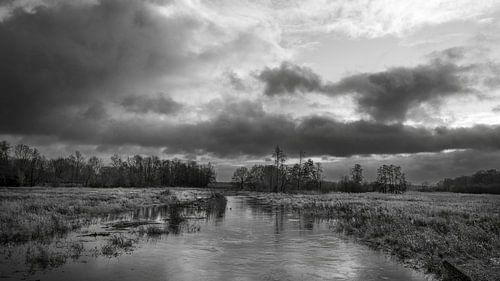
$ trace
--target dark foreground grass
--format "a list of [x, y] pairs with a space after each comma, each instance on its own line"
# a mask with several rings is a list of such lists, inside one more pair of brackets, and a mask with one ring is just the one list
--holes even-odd
[[62, 247], [46, 247], [46, 245], [38, 244], [32, 244], [28, 246], [26, 251], [25, 262], [29, 267], [29, 272], [33, 272], [37, 270], [51, 268], [55, 268], [60, 266], [64, 264], [69, 259], [77, 260], [81, 255], [84, 250], [84, 247], [82, 243], [74, 241], [75, 242], [68, 242]]
[[179, 201], [195, 201], [195, 196], [183, 196], [182, 192], [172, 192], [166, 189], [152, 188], [147, 189], [115, 188], [106, 189], [97, 188], [0, 188], [0, 243], [16, 243], [48, 239], [58, 235], [62, 235], [79, 228], [91, 222], [97, 217], [128, 211], [143, 206], [159, 204], [165, 205], [174, 204], [179, 204]]
[[403, 195], [393, 195], [373, 193], [361, 194], [292, 195], [278, 194], [260, 194], [255, 196], [273, 205], [284, 205], [314, 217], [332, 219], [332, 226], [334, 230], [355, 238], [373, 248], [385, 251], [395, 256], [404, 263], [410, 266], [436, 275], [439, 279], [450, 280], [449, 274], [443, 265], [444, 260], [460, 269], [474, 280], [500, 280], [500, 195], [471, 195], [444, 193], [423, 193], [411, 192]]

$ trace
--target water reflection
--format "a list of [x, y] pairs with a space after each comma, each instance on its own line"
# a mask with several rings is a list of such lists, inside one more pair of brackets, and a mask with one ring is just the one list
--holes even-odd
[[[159, 239], [143, 239], [131, 254], [114, 259], [99, 257], [85, 259], [85, 263], [77, 262], [69, 262], [60, 268], [42, 273], [36, 273], [33, 279], [46, 280], [199, 280], [372, 280], [426, 280], [423, 276], [405, 268], [376, 252], [338, 237], [329, 228], [328, 222], [314, 219], [288, 210], [283, 207], [263, 205], [251, 198], [240, 196], [228, 197], [227, 203], [216, 205], [212, 208], [186, 207], [179, 208], [151, 207], [140, 209], [128, 215], [131, 221], [144, 221], [172, 225], [190, 224], [199, 226], [201, 231], [187, 234], [163, 236]], [[181, 219], [175, 224], [176, 218]]]
[[286, 221], [293, 223], [293, 228], [298, 227], [299, 231], [310, 231], [314, 229], [315, 225], [322, 224], [327, 224], [329, 220], [316, 218], [310, 215], [303, 215], [299, 212], [293, 212], [287, 209], [283, 206], [271, 206], [263, 204], [256, 199], [243, 197], [242, 199], [247, 207], [251, 209], [253, 217], [268, 217], [274, 220], [274, 234], [280, 234], [284, 229]]
[[[157, 240], [166, 235], [178, 235], [184, 233], [192, 233], [201, 230], [197, 220], [212, 221], [223, 220], [226, 206], [226, 199], [218, 195], [213, 195], [209, 197], [200, 198], [194, 202], [179, 202], [179, 204], [147, 206], [132, 211], [119, 214], [113, 214], [92, 219], [88, 225], [76, 232], [61, 236], [48, 237], [45, 241], [34, 241], [19, 245], [9, 245], [0, 251], [0, 279], [24, 279], [38, 271], [43, 271], [60, 267], [71, 261], [76, 262], [81, 258], [96, 258], [100, 256], [111, 257], [117, 257], [123, 254], [130, 254], [138, 247]], [[140, 238], [145, 238], [141, 242]]]

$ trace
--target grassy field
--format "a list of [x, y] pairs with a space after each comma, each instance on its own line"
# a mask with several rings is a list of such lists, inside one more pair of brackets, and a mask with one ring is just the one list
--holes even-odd
[[100, 216], [132, 210], [139, 207], [158, 204], [164, 205], [195, 202], [197, 198], [197, 193], [178, 190], [170, 190], [158, 188], [139, 189], [127, 188], [122, 189], [116, 188], [17, 188], [0, 188], [0, 243], [13, 243], [47, 239], [58, 235], [62, 235], [89, 223], [95, 218]]
[[[306, 215], [331, 221], [333, 230], [354, 238], [370, 247], [390, 253], [406, 265], [435, 274], [440, 279], [456, 280], [447, 277], [448, 272], [442, 264], [445, 260], [475, 280], [500, 280], [500, 195], [469, 195], [465, 194], [409, 192], [401, 195], [371, 193], [357, 194], [337, 193], [313, 195], [264, 193], [249, 193], [253, 197], [275, 206], [282, 205], [299, 211]], [[63, 254], [50, 252], [50, 248], [39, 242], [63, 235], [91, 223], [95, 218], [123, 212], [150, 205], [188, 205], [217, 210], [213, 215], [224, 210], [225, 200], [222, 196], [213, 194], [211, 204], [223, 203], [223, 207], [211, 208], [199, 198], [208, 196], [208, 190], [203, 194], [192, 190], [151, 188], [147, 189], [119, 188], [0, 188], [0, 242], [5, 245], [36, 242], [26, 253], [26, 262], [42, 268], [60, 265], [64, 259], [77, 257], [82, 254], [82, 245], [73, 241], [69, 242]], [[136, 225], [131, 237], [113, 234], [105, 238], [99, 254], [110, 256], [131, 249], [137, 237], [162, 235], [175, 230], [157, 225]], [[170, 214], [171, 221], [177, 216]]]
[[444, 280], [457, 280], [442, 263], [447, 261], [475, 280], [500, 280], [500, 196], [492, 195], [474, 195], [443, 193], [427, 193], [409, 192], [402, 195], [394, 195], [374, 193], [356, 194], [335, 193], [318, 195], [254, 194], [254, 196], [272, 205], [284, 205], [314, 217], [332, 219], [332, 228], [374, 248], [390, 253], [409, 266], [431, 273]]

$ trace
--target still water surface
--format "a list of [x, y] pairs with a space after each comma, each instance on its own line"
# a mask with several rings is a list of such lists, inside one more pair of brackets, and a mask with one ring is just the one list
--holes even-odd
[[[402, 266], [379, 253], [340, 237], [330, 230], [328, 222], [312, 220], [282, 208], [265, 206], [250, 198], [243, 196], [229, 196], [225, 211], [210, 215], [208, 219], [193, 218], [191, 222], [200, 226], [200, 232], [163, 236], [157, 239], [142, 239], [134, 251], [116, 258], [98, 257], [90, 257], [67, 263], [56, 269], [37, 272], [26, 279], [31, 280], [233, 280], [400, 280], [425, 280], [424, 276]], [[131, 214], [132, 219], [148, 219], [161, 220], [166, 214], [162, 209], [145, 209]]]

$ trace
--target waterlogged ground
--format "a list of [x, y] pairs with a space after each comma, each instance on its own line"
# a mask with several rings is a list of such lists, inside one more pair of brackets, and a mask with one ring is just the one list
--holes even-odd
[[209, 190], [152, 188], [144, 189], [127, 189], [113, 188], [107, 189], [85, 188], [0, 188], [0, 278], [13, 279], [26, 279], [35, 273], [57, 268], [71, 261], [85, 261], [84, 257], [116, 257], [131, 253], [142, 239], [156, 238], [164, 235], [198, 231], [199, 227], [191, 223], [194, 212], [198, 219], [205, 219], [225, 209], [226, 198]]
[[0, 269], [3, 280], [170, 280], [425, 280], [424, 276], [404, 267], [382, 254], [337, 235], [331, 229], [331, 221], [314, 219], [287, 208], [265, 204], [249, 196], [228, 196], [226, 205], [216, 204], [210, 208], [187, 206], [180, 208], [153, 206], [122, 214], [97, 218], [93, 223], [62, 238], [51, 241], [45, 256], [27, 255], [28, 251], [37, 252], [36, 242], [2, 248]]
[[483, 281], [500, 280], [500, 195], [487, 195], [439, 193], [408, 192], [404, 194], [363, 193], [359, 194], [338, 193], [305, 195], [301, 194], [271, 194], [255, 193], [251, 195], [268, 204], [283, 206], [313, 217], [333, 220], [332, 230], [373, 248], [390, 254], [406, 265], [431, 273], [443, 280], [469, 280], [457, 278], [457, 269], [475, 281]]
[[157, 188], [140, 189], [136, 188], [60, 188], [41, 187], [29, 188], [9, 188], [1, 187], [0, 192], [0, 243], [14, 243], [44, 240], [53, 236], [62, 235], [89, 224], [96, 218], [114, 214], [118, 214], [145, 206], [158, 205], [168, 205], [180, 203], [190, 203], [207, 194], [208, 190], [176, 190]]

